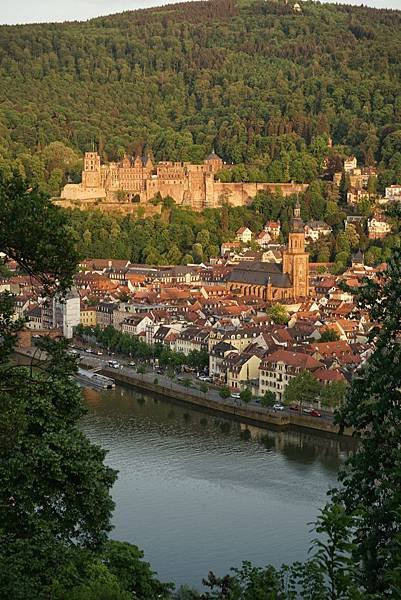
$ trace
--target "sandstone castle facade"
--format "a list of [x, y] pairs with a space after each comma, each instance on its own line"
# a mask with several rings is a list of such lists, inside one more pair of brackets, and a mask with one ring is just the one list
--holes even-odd
[[222, 159], [213, 152], [200, 164], [192, 164], [188, 162], [173, 162], [167, 161], [154, 164], [149, 156], [132, 158], [126, 157], [120, 162], [101, 164], [100, 155], [95, 151], [85, 153], [81, 184], [66, 184], [57, 203], [63, 206], [77, 206], [84, 209], [94, 206], [106, 211], [135, 212], [140, 205], [151, 209], [156, 207], [150, 201], [159, 195], [163, 198], [171, 196], [177, 205], [186, 206], [196, 210], [207, 208], [216, 208], [226, 202], [233, 206], [240, 206], [249, 204], [259, 190], [280, 191], [284, 196], [305, 191], [308, 186], [304, 184], [286, 183], [224, 183], [215, 179], [215, 174], [225, 166]]

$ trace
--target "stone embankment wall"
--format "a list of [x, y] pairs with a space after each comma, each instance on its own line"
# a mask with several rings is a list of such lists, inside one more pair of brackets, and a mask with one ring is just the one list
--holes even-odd
[[[170, 387], [146, 381], [141, 375], [131, 375], [112, 368], [104, 367], [99, 372], [114, 379], [118, 383], [133, 386], [151, 393], [157, 394], [207, 410], [257, 426], [271, 426], [283, 429], [306, 429], [331, 434], [338, 435], [338, 428], [330, 421], [306, 415], [291, 413], [272, 412], [254, 407], [234, 405], [228, 401], [211, 399], [199, 392], [195, 393], [190, 388], [179, 390], [177, 385]], [[30, 364], [32, 359], [32, 350], [20, 350], [15, 353], [15, 363], [23, 365]], [[93, 366], [82, 361], [81, 367], [93, 368]], [[343, 434], [348, 437], [352, 436], [352, 432], [349, 428]], [[35, 360], [41, 360], [40, 356], [36, 355]]]
[[[330, 421], [300, 414], [289, 414], [277, 412], [273, 413], [264, 410], [246, 406], [235, 406], [230, 403], [222, 401], [217, 401], [210, 399], [205, 396], [191, 393], [190, 389], [181, 391], [157, 384], [146, 381], [140, 376], [134, 377], [117, 370], [110, 368], [103, 368], [100, 372], [103, 374], [111, 377], [117, 382], [134, 386], [147, 391], [158, 394], [228, 416], [237, 418], [243, 421], [257, 425], [267, 425], [287, 429], [291, 427], [313, 430], [338, 435], [338, 428]], [[347, 429], [344, 433], [345, 436], [352, 436], [352, 431]]]

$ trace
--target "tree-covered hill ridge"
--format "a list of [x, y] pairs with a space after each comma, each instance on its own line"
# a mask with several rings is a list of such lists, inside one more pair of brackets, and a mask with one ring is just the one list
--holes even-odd
[[319, 154], [314, 145], [321, 135], [330, 135], [336, 148], [345, 153], [355, 153], [362, 164], [379, 163], [395, 172], [401, 171], [401, 12], [303, 1], [301, 14], [294, 13], [293, 2], [213, 0], [206, 2], [192, 2], [123, 13], [81, 22], [0, 27], [0, 154], [3, 160], [11, 160], [22, 154], [25, 174], [34, 180], [36, 164], [32, 157], [53, 141], [61, 141], [79, 154], [97, 144], [105, 161], [115, 159], [125, 152], [140, 153], [150, 147], [157, 159], [201, 161], [213, 148], [228, 162], [270, 165], [288, 163], [301, 154]]

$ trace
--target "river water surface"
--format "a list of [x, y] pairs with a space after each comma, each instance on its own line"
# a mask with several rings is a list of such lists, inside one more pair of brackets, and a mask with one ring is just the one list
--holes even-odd
[[188, 584], [200, 589], [202, 580], [212, 568], [218, 575], [226, 574], [231, 566], [239, 566], [244, 559], [259, 565], [271, 563], [278, 567], [282, 563], [305, 559], [311, 537], [309, 523], [314, 520], [325, 501], [327, 491], [335, 482], [338, 468], [349, 449], [348, 442], [296, 432], [282, 432], [268, 431], [200, 412], [118, 386], [115, 390], [102, 392], [86, 389], [84, 393], [88, 412], [82, 422], [82, 427], [92, 440], [108, 450], [107, 463], [119, 471], [119, 477], [113, 489], [115, 504], [113, 538], [134, 543], [144, 550], [145, 556], [162, 580]]

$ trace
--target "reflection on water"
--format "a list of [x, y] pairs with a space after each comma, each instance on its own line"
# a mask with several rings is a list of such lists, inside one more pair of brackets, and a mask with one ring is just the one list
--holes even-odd
[[88, 412], [81, 425], [91, 439], [109, 450], [107, 462], [119, 471], [119, 477], [112, 492], [116, 505], [113, 537], [135, 543], [145, 551], [145, 555], [162, 579], [199, 586], [202, 579], [211, 568], [220, 575], [247, 559], [261, 565], [272, 563], [276, 565], [305, 558], [310, 538], [310, 522], [315, 519], [318, 509], [324, 504], [327, 490], [335, 483], [338, 467], [349, 450], [349, 442], [300, 432], [276, 432], [227, 420], [120, 387], [103, 392], [86, 389], [85, 396]]

